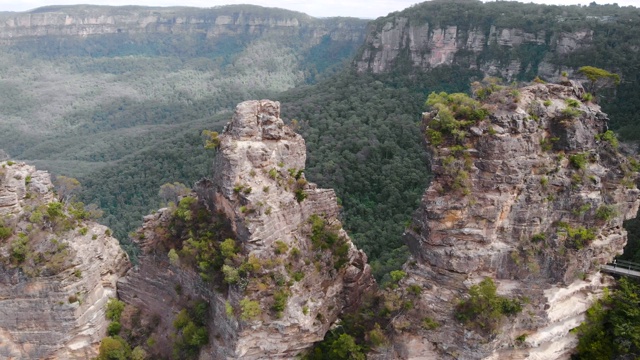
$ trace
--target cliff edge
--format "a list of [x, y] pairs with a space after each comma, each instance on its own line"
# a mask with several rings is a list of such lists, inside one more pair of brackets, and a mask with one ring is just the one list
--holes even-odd
[[89, 215], [82, 205], [61, 203], [54, 194], [49, 174], [24, 163], [3, 160], [0, 164], [0, 357], [11, 359], [84, 359], [97, 355], [99, 342], [106, 332], [105, 305], [109, 299], [116, 296], [116, 279], [128, 269], [129, 262], [127, 257], [106, 227], [88, 220]]

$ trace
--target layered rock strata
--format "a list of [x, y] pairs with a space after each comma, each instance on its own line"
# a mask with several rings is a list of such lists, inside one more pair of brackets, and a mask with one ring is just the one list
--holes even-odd
[[[534, 32], [528, 32], [520, 28], [500, 27], [492, 25], [486, 30], [481, 27], [473, 27], [452, 25], [448, 26], [440, 26], [414, 20], [401, 14], [378, 20], [369, 26], [361, 55], [355, 61], [355, 66], [359, 72], [387, 73], [396, 68], [399, 60], [406, 61], [416, 68], [424, 70], [429, 70], [439, 66], [461, 65], [480, 70], [486, 75], [497, 76], [507, 79], [512, 79], [523, 73], [537, 73], [546, 78], [558, 79], [560, 74], [560, 66], [554, 64], [553, 56], [562, 56], [591, 45], [593, 36], [593, 30], [583, 30], [572, 32], [552, 32], [545, 30]], [[508, 62], [501, 58], [495, 58], [495, 48], [502, 54], [517, 52], [519, 48], [537, 49], [537, 56], [542, 55], [541, 59], [520, 58], [513, 56], [507, 56]], [[563, 68], [562, 70], [572, 73], [572, 68]]]
[[[184, 305], [186, 297], [202, 299], [209, 304], [209, 344], [200, 353], [200, 359], [262, 359], [293, 358], [322, 338], [342, 311], [357, 306], [363, 293], [374, 284], [365, 254], [355, 248], [337, 220], [339, 211], [334, 190], [321, 189], [306, 181], [303, 174], [306, 155], [304, 139], [282, 123], [278, 101], [246, 101], [238, 105], [231, 121], [220, 136], [212, 180], [202, 180], [196, 186], [197, 201], [221, 221], [220, 230], [233, 237], [241, 249], [241, 257], [256, 265], [251, 272], [237, 282], [226, 277], [222, 284], [203, 279], [190, 266], [171, 264], [166, 254], [167, 237], [164, 231], [174, 215], [170, 209], [162, 209], [157, 214], [147, 217], [139, 236], [143, 251], [139, 266], [119, 282], [119, 296], [125, 302], [161, 315], [163, 326], [169, 327], [176, 312]], [[319, 238], [321, 228], [335, 234], [333, 238], [340, 246], [333, 249]], [[250, 317], [244, 306], [248, 301], [260, 306]], [[175, 291], [176, 284], [181, 288], [180, 294]]]
[[[0, 236], [0, 357], [7, 359], [84, 359], [96, 356], [99, 343], [106, 332], [105, 305], [108, 299], [116, 296], [116, 280], [127, 270], [129, 262], [126, 255], [106, 227], [86, 220], [73, 221], [73, 228], [54, 229], [55, 223], [40, 212], [57, 201], [52, 191], [52, 185], [48, 174], [25, 164], [5, 161], [0, 163], [0, 224], [4, 232]], [[67, 221], [67, 214], [57, 216], [56, 221]]]
[[[415, 286], [422, 290], [414, 301], [415, 309], [394, 319], [396, 331], [392, 346], [378, 353], [376, 358], [429, 359], [568, 359], [576, 344], [576, 338], [570, 331], [583, 321], [585, 312], [610, 282], [608, 277], [599, 273], [599, 266], [610, 261], [624, 249], [627, 239], [622, 222], [636, 216], [639, 204], [634, 172], [628, 159], [619, 153], [614, 140], [602, 135], [607, 129], [607, 116], [594, 104], [581, 101], [584, 91], [579, 85], [536, 84], [516, 90], [504, 90], [490, 96], [483, 106], [491, 113], [488, 117], [470, 126], [462, 144], [447, 139], [440, 147], [429, 145], [434, 179], [423, 196], [420, 207], [405, 235], [413, 257], [404, 267], [408, 275], [401, 283], [400, 290]], [[483, 331], [456, 318], [456, 304], [468, 297], [469, 287], [488, 277], [496, 283], [498, 294], [522, 301], [523, 309], [518, 314], [502, 320], [494, 330]], [[440, 116], [435, 111], [424, 115], [426, 127]]]
[[244, 6], [227, 6], [205, 9], [177, 7], [171, 8], [87, 6], [51, 6], [20, 13], [0, 13], [0, 42], [12, 43], [18, 40], [36, 37], [66, 36], [83, 37], [99, 35], [138, 34], [203, 34], [208, 40], [230, 35], [256, 35], [298, 36], [302, 34], [313, 45], [318, 44], [325, 35], [334, 41], [346, 41], [360, 43], [364, 37], [365, 20], [342, 18], [336, 19], [316, 19], [304, 14], [286, 10], [270, 14], [260, 7]]

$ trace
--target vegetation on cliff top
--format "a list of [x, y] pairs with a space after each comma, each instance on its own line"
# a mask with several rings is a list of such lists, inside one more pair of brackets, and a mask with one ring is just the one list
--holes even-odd
[[[24, 181], [27, 193], [21, 201], [22, 213], [0, 217], [0, 247], [4, 247], [7, 256], [0, 255], [0, 267], [11, 269], [20, 269], [22, 273], [30, 277], [56, 275], [73, 266], [72, 262], [74, 251], [69, 245], [67, 238], [77, 236], [85, 236], [88, 232], [86, 221], [99, 216], [102, 213], [92, 206], [86, 206], [81, 202], [75, 202], [71, 192], [60, 191], [63, 202], [56, 200], [48, 202], [43, 194], [36, 188], [32, 188], [30, 175], [22, 179], [20, 175], [16, 174], [16, 179]], [[2, 164], [0, 171], [0, 185], [6, 181], [4, 168], [16, 163], [9, 161]], [[98, 234], [92, 234], [93, 239], [97, 238]]]

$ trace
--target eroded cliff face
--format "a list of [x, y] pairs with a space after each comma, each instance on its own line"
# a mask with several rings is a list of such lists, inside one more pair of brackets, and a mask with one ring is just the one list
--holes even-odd
[[[610, 283], [608, 277], [598, 273], [599, 266], [610, 261], [622, 251], [627, 239], [621, 222], [636, 215], [639, 204], [634, 172], [627, 158], [620, 154], [612, 142], [597, 136], [607, 130], [607, 117], [596, 105], [580, 101], [584, 91], [579, 85], [536, 84], [516, 90], [505, 90], [491, 95], [483, 106], [491, 112], [489, 116], [469, 127], [467, 136], [461, 141], [446, 139], [438, 146], [429, 145], [434, 179], [424, 195], [420, 207], [405, 235], [413, 256], [403, 269], [408, 273], [398, 289], [388, 291], [400, 293], [414, 287], [414, 308], [392, 320], [396, 331], [390, 348], [378, 351], [377, 358], [428, 359], [567, 359], [576, 343], [575, 336], [569, 332], [583, 320], [585, 311]], [[456, 319], [456, 304], [468, 297], [469, 288], [487, 277], [494, 280], [498, 294], [523, 301], [522, 312], [501, 320], [495, 330], [475, 328]], [[436, 111], [423, 114], [426, 127], [441, 116]]]
[[93, 6], [57, 6], [40, 8], [29, 12], [19, 13], [6, 13], [0, 16], [0, 41], [11, 43], [17, 40], [47, 36], [72, 36], [85, 37], [95, 35], [124, 34], [204, 34], [205, 38], [213, 39], [225, 35], [302, 35], [310, 40], [310, 45], [317, 44], [325, 35], [336, 41], [349, 41], [361, 43], [364, 33], [365, 21], [347, 18], [330, 20], [316, 19], [304, 14], [285, 10], [271, 13], [263, 8], [246, 6], [227, 6], [210, 9], [184, 8], [119, 7]]
[[[361, 55], [355, 59], [355, 66], [359, 72], [385, 73], [397, 68], [401, 60], [418, 69], [427, 70], [446, 65], [458, 65], [482, 71], [486, 75], [501, 77], [510, 80], [524, 73], [535, 73], [549, 79], [558, 79], [561, 71], [574, 72], [570, 67], [563, 67], [553, 62], [553, 56], [562, 56], [592, 44], [593, 31], [588, 29], [571, 32], [550, 32], [543, 30], [533, 33], [517, 28], [508, 28], [492, 25], [486, 30], [480, 27], [472, 28], [453, 25], [441, 27], [403, 17], [390, 15], [386, 21], [375, 23], [369, 26]], [[536, 49], [533, 53], [521, 58], [518, 53], [530, 51]]]
[[[359, 304], [361, 295], [374, 285], [365, 254], [355, 248], [337, 220], [339, 211], [334, 190], [318, 188], [303, 177], [306, 150], [304, 140], [281, 121], [279, 102], [263, 101], [246, 101], [238, 105], [231, 121], [220, 136], [212, 180], [202, 180], [196, 185], [191, 213], [206, 214], [208, 223], [216, 223], [217, 241], [215, 254], [199, 260], [207, 261], [220, 256], [224, 257], [220, 270], [209, 271], [189, 265], [189, 240], [176, 239], [176, 217], [185, 201], [175, 209], [162, 209], [157, 214], [148, 216], [138, 236], [143, 252], [140, 258], [140, 265], [119, 282], [119, 296], [124, 302], [160, 316], [158, 336], [164, 336], [169, 346], [163, 349], [156, 347], [150, 351], [162, 354], [171, 351], [171, 324], [177, 311], [192, 299], [200, 299], [209, 304], [209, 314], [206, 322], [209, 333], [209, 344], [200, 351], [200, 359], [259, 359], [292, 358], [321, 339], [340, 313]], [[225, 238], [227, 244], [235, 243], [236, 254], [225, 256], [220, 241]], [[179, 260], [170, 261], [167, 253], [172, 249], [177, 252]]]
[[110, 236], [107, 228], [94, 222], [76, 218], [66, 210], [56, 211], [55, 204], [60, 204], [53, 193], [51, 181], [48, 174], [23, 163], [4, 161], [0, 163], [0, 357], [10, 359], [84, 359], [96, 356], [98, 344], [106, 332], [105, 305], [108, 299], [116, 296], [116, 281], [128, 267], [129, 261], [116, 239]]

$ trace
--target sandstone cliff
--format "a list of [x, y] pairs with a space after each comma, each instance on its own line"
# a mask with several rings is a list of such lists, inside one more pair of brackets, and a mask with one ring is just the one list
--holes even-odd
[[23, 163], [4, 161], [0, 163], [0, 357], [7, 359], [85, 359], [96, 355], [99, 342], [106, 332], [105, 305], [108, 299], [116, 296], [116, 280], [128, 267], [128, 259], [106, 227], [84, 219], [80, 209], [65, 209], [52, 192], [52, 185], [48, 174]]
[[[450, 137], [438, 138], [432, 131], [446, 114], [435, 111], [423, 115], [430, 141], [429, 148], [434, 178], [423, 197], [421, 205], [405, 235], [413, 256], [405, 266], [406, 275], [399, 289], [388, 291], [399, 294], [412, 289], [414, 309], [399, 314], [393, 321], [395, 332], [392, 346], [376, 355], [379, 359], [567, 359], [577, 341], [569, 331], [581, 323], [587, 308], [609, 283], [609, 278], [598, 273], [598, 267], [622, 252], [627, 237], [621, 222], [636, 216], [639, 204], [634, 171], [628, 159], [619, 153], [614, 139], [603, 134], [607, 128], [607, 116], [595, 105], [580, 101], [584, 91], [579, 85], [536, 84], [516, 90], [503, 90], [490, 95], [483, 106], [490, 115], [470, 125], [454, 139]], [[469, 297], [469, 288], [487, 277], [495, 282], [498, 294], [521, 302], [522, 311], [496, 323], [494, 328], [466, 322], [460, 315], [458, 304]]]
[[[184, 198], [176, 208], [161, 209], [157, 214], [148, 216], [137, 237], [142, 249], [139, 266], [132, 270], [118, 284], [119, 297], [126, 303], [161, 318], [152, 337], [162, 337], [167, 346], [153, 346], [147, 350], [160, 356], [171, 351], [171, 333], [179, 332], [172, 324], [177, 313], [195, 298], [208, 303], [208, 314], [204, 324], [208, 329], [208, 343], [200, 352], [200, 359], [257, 359], [292, 358], [321, 339], [342, 311], [357, 306], [362, 293], [373, 285], [366, 256], [353, 245], [337, 219], [339, 211], [334, 190], [320, 189], [305, 180], [304, 173], [306, 150], [304, 140], [281, 121], [279, 103], [264, 100], [245, 102], [238, 105], [231, 121], [220, 136], [212, 180], [203, 180], [198, 183], [192, 196]], [[211, 229], [206, 235], [202, 228]]]
[[366, 23], [364, 20], [346, 18], [324, 19], [316, 19], [305, 14], [286, 10], [274, 9], [267, 9], [256, 6], [226, 6], [204, 9], [180, 7], [166, 8], [140, 7], [135, 6], [121, 7], [95, 6], [55, 6], [45, 7], [22, 13], [5, 13], [0, 15], [0, 41], [7, 43], [35, 37], [57, 37], [64, 36], [85, 37], [95, 35], [126, 34], [198, 34], [213, 39], [226, 35], [249, 35], [253, 36], [272, 35], [282, 36], [301, 35], [309, 40], [307, 45], [315, 45], [325, 36], [329, 36], [331, 40], [361, 43]]
[[429, 1], [369, 23], [365, 42], [359, 55], [353, 62], [359, 72], [387, 73], [402, 67], [426, 70], [441, 66], [453, 65], [481, 71], [486, 75], [497, 76], [507, 79], [533, 78], [536, 74], [548, 79], [558, 80], [562, 71], [573, 72], [576, 65], [583, 66], [594, 60], [579, 54], [580, 50], [599, 45], [595, 37], [595, 31], [605, 32], [607, 21], [613, 21], [614, 17], [590, 16], [571, 8], [571, 25], [566, 25], [566, 12], [558, 7], [518, 4], [509, 5], [495, 4], [483, 4], [478, 1], [462, 1], [451, 4], [441, 1]]

